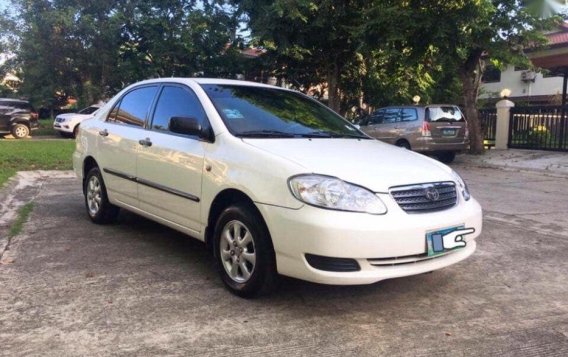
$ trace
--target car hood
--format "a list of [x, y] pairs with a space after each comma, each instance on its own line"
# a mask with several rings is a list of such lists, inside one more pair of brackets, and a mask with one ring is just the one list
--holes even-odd
[[67, 119], [84, 119], [92, 117], [92, 114], [88, 114], [70, 113], [67, 113], [58, 115], [57, 116], [56, 118]]
[[390, 187], [411, 184], [444, 181], [454, 181], [451, 169], [435, 160], [414, 152], [375, 140], [339, 139], [318, 139], [243, 139], [244, 142], [257, 148], [292, 161], [302, 166], [306, 173], [322, 174], [337, 177], [348, 182], [363, 186], [375, 192], [387, 192]]

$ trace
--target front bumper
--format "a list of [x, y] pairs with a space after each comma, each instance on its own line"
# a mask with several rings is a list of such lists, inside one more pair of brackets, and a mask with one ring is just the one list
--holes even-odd
[[74, 128], [69, 125], [69, 123], [63, 122], [57, 123], [59, 122], [54, 122], [53, 127], [54, 130], [66, 133], [72, 133]]
[[[459, 204], [450, 209], [434, 213], [410, 214], [403, 211], [388, 194], [380, 194], [389, 211], [384, 215], [375, 215], [327, 210], [306, 205], [296, 210], [260, 204], [257, 205], [268, 225], [276, 254], [277, 268], [280, 274], [318, 283], [341, 285], [367, 284], [387, 279], [424, 273], [454, 264], [470, 256], [476, 249], [475, 238], [480, 234], [482, 227], [482, 216], [481, 207], [473, 198], [466, 202], [460, 197]], [[467, 246], [433, 258], [425, 257], [426, 249], [426, 232], [462, 225], [468, 228], [475, 228], [475, 233], [465, 236]], [[306, 253], [326, 257], [355, 259], [361, 270], [352, 272], [340, 272], [319, 270], [312, 267], [306, 260]]]

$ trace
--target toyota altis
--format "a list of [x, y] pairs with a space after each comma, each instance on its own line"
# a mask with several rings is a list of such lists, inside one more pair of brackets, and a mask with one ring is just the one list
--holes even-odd
[[255, 83], [213, 79], [174, 79], [146, 80], [126, 88], [98, 111], [95, 117], [82, 122], [73, 159], [75, 172], [82, 182], [87, 213], [93, 222], [101, 224], [113, 222], [121, 208], [131, 211], [204, 241], [213, 252], [222, 281], [233, 292], [240, 296], [249, 297], [275, 289], [279, 274], [324, 284], [370, 284], [381, 280], [430, 272], [462, 261], [475, 251], [482, 224], [481, 208], [460, 176], [444, 164], [410, 151], [372, 139], [325, 106], [298, 92]]

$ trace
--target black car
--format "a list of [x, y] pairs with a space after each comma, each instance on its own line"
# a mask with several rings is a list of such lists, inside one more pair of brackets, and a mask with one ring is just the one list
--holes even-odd
[[37, 129], [39, 127], [38, 116], [34, 109], [29, 102], [21, 100], [2, 98], [0, 98], [0, 134], [6, 133], [10, 133], [17, 139], [21, 139], [27, 137], [31, 130]]

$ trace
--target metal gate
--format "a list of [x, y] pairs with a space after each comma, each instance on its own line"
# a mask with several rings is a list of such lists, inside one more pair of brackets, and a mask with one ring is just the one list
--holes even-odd
[[481, 109], [478, 111], [478, 115], [481, 126], [481, 131], [483, 135], [484, 141], [484, 147], [490, 147], [495, 146], [496, 131], [497, 113], [495, 108], [491, 109]]
[[531, 106], [529, 107], [517, 107], [511, 108], [510, 114], [508, 147], [513, 148], [560, 151], [568, 151], [568, 130], [567, 126], [568, 106], [564, 107], [560, 106]]

